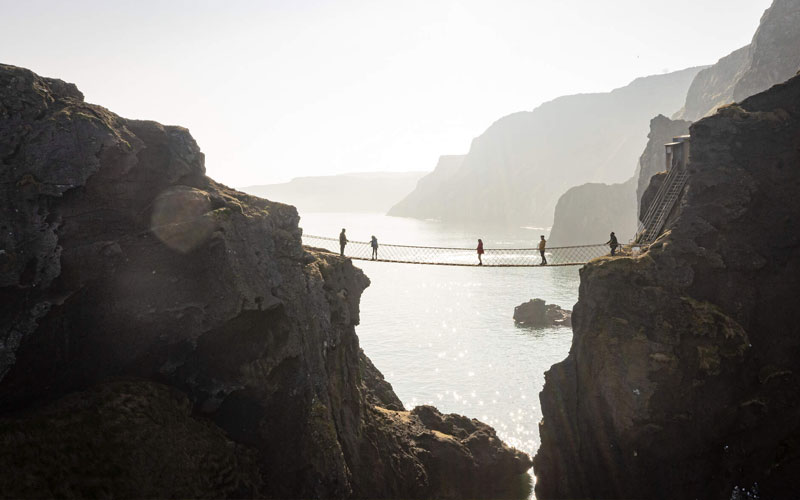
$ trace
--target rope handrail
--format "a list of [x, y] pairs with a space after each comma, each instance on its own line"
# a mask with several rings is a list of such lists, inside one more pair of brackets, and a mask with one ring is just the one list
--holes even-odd
[[[427, 246], [414, 245], [388, 244], [380, 243], [380, 247], [416, 248], [421, 249], [454, 250], [462, 250], [476, 252], [476, 247], [449, 247]], [[547, 250], [566, 249], [588, 248], [607, 245], [604, 243], [597, 243], [595, 244], [578, 245], [570, 246], [547, 247]], [[520, 251], [538, 251], [537, 247], [528, 247], [524, 248], [496, 248], [492, 250]], [[304, 233], [303, 238], [311, 238], [321, 240], [333, 241], [338, 243], [339, 238], [325, 237], [313, 235], [305, 235]], [[371, 243], [367, 241], [348, 240], [348, 244], [359, 244], [370, 245]], [[491, 250], [487, 248], [486, 251]]]
[[[545, 249], [544, 260], [538, 248], [489, 248], [484, 246], [484, 252], [479, 260], [476, 247], [444, 247], [389, 244], [380, 244], [374, 252], [370, 242], [351, 240], [344, 247], [344, 256], [358, 260], [368, 260], [384, 262], [431, 265], [502, 267], [567, 266], [583, 265], [590, 260], [609, 254], [609, 247], [605, 244], [597, 244], [551, 247]], [[341, 252], [338, 238], [303, 234], [303, 245], [323, 249], [335, 253]], [[620, 245], [617, 250], [627, 253], [633, 251], [629, 245]]]

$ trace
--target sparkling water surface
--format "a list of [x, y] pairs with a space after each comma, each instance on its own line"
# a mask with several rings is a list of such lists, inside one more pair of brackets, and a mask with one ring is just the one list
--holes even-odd
[[[579, 281], [578, 267], [505, 268], [455, 267], [354, 261], [370, 277], [371, 283], [362, 296], [360, 325], [356, 329], [362, 348], [390, 383], [408, 409], [420, 404], [434, 404], [441, 412], [462, 414], [491, 424], [505, 442], [533, 456], [539, 445], [538, 424], [542, 417], [538, 396], [544, 382], [544, 372], [568, 354], [573, 332], [568, 328], [527, 329], [515, 326], [512, 318], [514, 307], [533, 298], [540, 298], [571, 310], [577, 299]], [[333, 237], [344, 227], [350, 240], [367, 242], [374, 233], [380, 242], [413, 245], [471, 246], [481, 237], [486, 247], [533, 247], [543, 231], [538, 228], [501, 229], [456, 227], [436, 222], [391, 217], [375, 214], [312, 214], [302, 214], [301, 225], [305, 234]]]

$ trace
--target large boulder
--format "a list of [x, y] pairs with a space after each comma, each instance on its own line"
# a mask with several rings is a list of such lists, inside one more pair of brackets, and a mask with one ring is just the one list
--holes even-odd
[[[476, 431], [453, 437], [411, 418], [386, 418], [387, 413], [403, 411], [399, 399], [361, 352], [355, 328], [359, 321], [359, 298], [370, 280], [346, 258], [303, 248], [296, 209], [234, 191], [205, 176], [204, 156], [187, 129], [122, 118], [101, 107], [85, 103], [76, 86], [0, 64], [0, 442], [0, 492], [8, 497], [362, 497], [492, 497], [518, 494], [510, 487], [529, 465], [528, 457], [502, 443], [487, 426], [475, 424]], [[440, 468], [445, 456], [458, 461], [459, 469]], [[436, 440], [452, 440], [453, 446], [443, 447]], [[479, 440], [486, 446], [470, 447], [471, 440]]]
[[553, 326], [571, 326], [571, 311], [562, 309], [560, 306], [553, 304], [546, 304], [544, 300], [536, 298], [515, 307], [513, 316], [514, 322], [522, 326], [534, 327], [539, 328]]
[[686, 190], [666, 231], [641, 257], [597, 258], [582, 269], [579, 300], [574, 309], [573, 342], [568, 358], [549, 369], [542, 394], [541, 446], [534, 460], [537, 498], [728, 498], [758, 493], [764, 498], [795, 498], [800, 474], [800, 309], [796, 307], [800, 275], [800, 76], [691, 125], [692, 149]]

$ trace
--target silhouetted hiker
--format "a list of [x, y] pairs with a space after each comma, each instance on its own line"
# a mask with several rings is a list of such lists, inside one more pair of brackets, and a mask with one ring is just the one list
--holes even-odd
[[606, 244], [610, 245], [611, 251], [611, 256], [615, 255], [616, 248], [618, 247], [618, 242], [614, 232], [610, 232], [610, 239]]
[[345, 235], [345, 228], [342, 228], [342, 230], [339, 236], [340, 248], [340, 255], [344, 257], [344, 250], [346, 245], [348, 241]]
[[482, 265], [482, 255], [484, 254], [483, 243], [481, 239], [478, 239], [477, 253], [479, 261], [479, 265]]
[[540, 265], [547, 265], [547, 261], [545, 256], [546, 242], [544, 235], [541, 235], [541, 238], [538, 247], [538, 251], [539, 249], [541, 257], [541, 261]]
[[374, 234], [371, 238], [372, 256], [372, 260], [377, 260], [378, 241]]

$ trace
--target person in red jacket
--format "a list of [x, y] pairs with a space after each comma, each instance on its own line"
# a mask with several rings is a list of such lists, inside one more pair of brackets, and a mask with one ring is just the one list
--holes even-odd
[[478, 239], [477, 253], [479, 261], [479, 265], [482, 265], [482, 255], [484, 254], [483, 243], [481, 239]]

